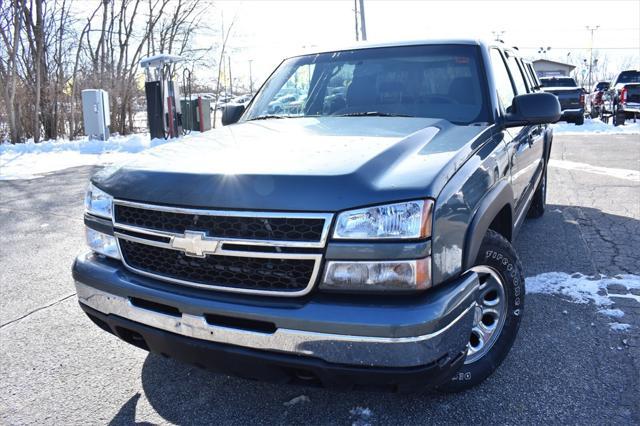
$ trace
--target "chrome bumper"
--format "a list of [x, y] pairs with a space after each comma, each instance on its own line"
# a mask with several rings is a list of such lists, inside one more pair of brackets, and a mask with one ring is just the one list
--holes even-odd
[[282, 328], [278, 328], [272, 333], [255, 332], [209, 324], [204, 316], [183, 313], [179, 316], [168, 315], [133, 305], [128, 298], [106, 292], [76, 281], [77, 294], [80, 302], [106, 315], [113, 315], [168, 332], [192, 338], [255, 349], [285, 353], [318, 358], [330, 363], [360, 366], [393, 367], [410, 367], [426, 365], [435, 361], [444, 354], [458, 353], [466, 347], [473, 319], [473, 303], [467, 307], [446, 326], [432, 333], [413, 337], [374, 337], [324, 333]]

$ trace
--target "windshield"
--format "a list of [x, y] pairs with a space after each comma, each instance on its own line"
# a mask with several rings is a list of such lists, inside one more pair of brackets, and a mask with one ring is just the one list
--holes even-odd
[[464, 45], [422, 45], [352, 50], [311, 55], [292, 58], [283, 62], [266, 83], [243, 118], [245, 120], [288, 117], [349, 116], [368, 115], [442, 118], [458, 124], [490, 121], [486, 101], [484, 81], [477, 47]]
[[619, 75], [617, 83], [640, 83], [640, 71], [627, 71], [623, 72]]
[[542, 78], [540, 79], [542, 87], [576, 87], [577, 85], [573, 78]]
[[601, 91], [603, 90], [607, 90], [609, 87], [609, 83], [607, 82], [601, 82], [596, 85], [595, 90]]

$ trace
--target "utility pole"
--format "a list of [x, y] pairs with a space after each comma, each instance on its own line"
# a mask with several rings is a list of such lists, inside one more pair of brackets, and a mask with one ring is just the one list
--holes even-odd
[[595, 26], [591, 27], [590, 26], [586, 26], [586, 30], [590, 31], [590, 58], [589, 62], [588, 81], [588, 90], [591, 91], [592, 78], [593, 58], [593, 46], [594, 32], [599, 28], [599, 24]]
[[504, 43], [503, 36], [505, 32], [505, 30], [500, 30], [496, 31], [492, 31], [493, 36], [494, 34], [495, 40], [495, 41]]
[[358, 0], [354, 0], [354, 11], [355, 31], [355, 35], [356, 41], [359, 41], [358, 19]]
[[360, 17], [361, 29], [361, 37], [363, 41], [367, 41], [366, 26], [365, 19], [364, 0], [359, 0]]
[[233, 96], [233, 84], [232, 80], [231, 63], [231, 57], [229, 54], [228, 59], [228, 64], [229, 82], [229, 92], [230, 96]]
[[253, 95], [253, 87], [252, 70], [252, 64], [253, 60], [251, 59], [249, 59], [249, 78], [250, 90], [250, 94]]

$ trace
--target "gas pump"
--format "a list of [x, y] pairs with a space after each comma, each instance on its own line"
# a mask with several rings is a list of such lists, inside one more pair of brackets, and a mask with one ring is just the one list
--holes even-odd
[[181, 56], [161, 54], [142, 59], [140, 65], [145, 71], [145, 92], [147, 103], [148, 124], [151, 138], [172, 138], [179, 137], [182, 133], [182, 118], [179, 89], [173, 78], [170, 65], [184, 60]]

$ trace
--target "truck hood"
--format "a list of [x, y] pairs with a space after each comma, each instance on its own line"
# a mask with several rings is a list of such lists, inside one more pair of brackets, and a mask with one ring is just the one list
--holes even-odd
[[245, 122], [190, 137], [149, 150], [133, 162], [114, 168], [105, 169], [92, 178], [94, 184], [119, 199], [191, 207], [230, 209], [309, 211], [337, 211], [354, 207], [414, 198], [435, 197], [455, 172], [479, 146], [475, 141], [489, 126], [456, 126], [445, 120], [417, 118], [375, 117], [321, 117], [278, 119]]

